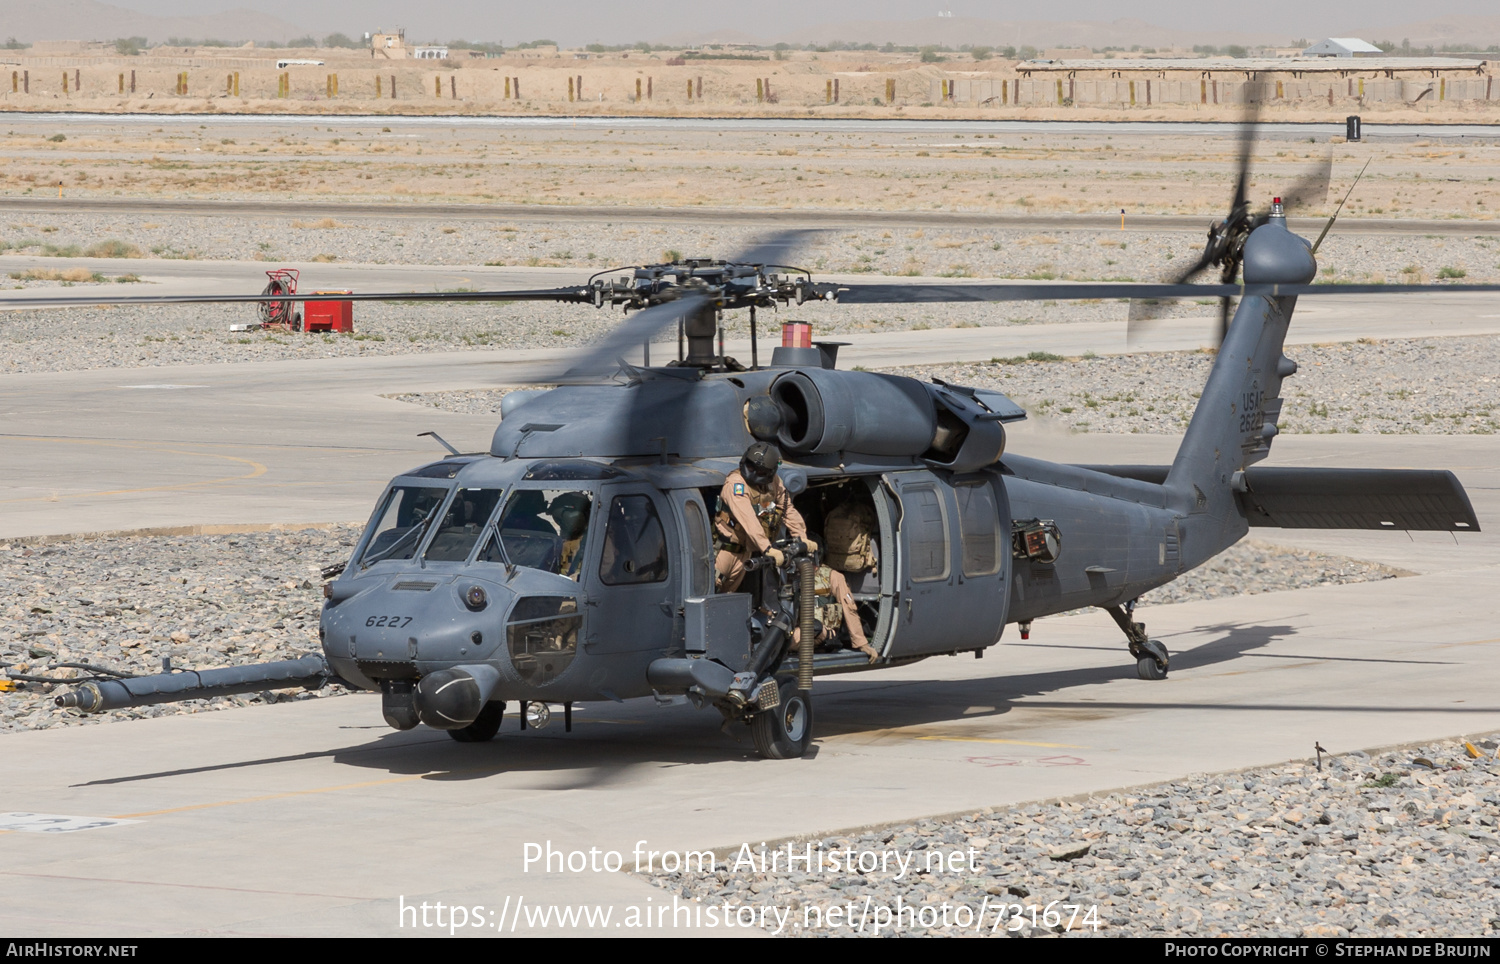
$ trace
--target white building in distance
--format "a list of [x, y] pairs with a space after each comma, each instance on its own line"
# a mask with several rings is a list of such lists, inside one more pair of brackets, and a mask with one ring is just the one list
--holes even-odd
[[1345, 58], [1356, 57], [1384, 56], [1384, 52], [1378, 47], [1357, 38], [1328, 38], [1302, 50], [1303, 56], [1312, 57], [1341, 57]]

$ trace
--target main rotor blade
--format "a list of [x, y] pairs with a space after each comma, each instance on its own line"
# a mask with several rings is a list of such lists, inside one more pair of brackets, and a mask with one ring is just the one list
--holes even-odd
[[581, 303], [593, 303], [593, 290], [586, 286], [553, 289], [469, 291], [365, 292], [346, 294], [325, 294], [303, 293], [295, 294], [213, 295], [55, 295], [43, 294], [32, 296], [13, 292], [0, 295], [0, 308], [34, 308], [83, 307], [100, 305], [139, 306], [186, 304], [221, 304], [281, 302], [358, 301], [402, 302], [496, 302], [547, 301]]
[[713, 299], [705, 295], [690, 295], [680, 299], [636, 312], [601, 341], [588, 349], [561, 374], [555, 377], [542, 377], [536, 380], [546, 383], [582, 383], [596, 381], [609, 375], [619, 368], [621, 358], [629, 351], [648, 342], [666, 327], [713, 303]]
[[[647, 342], [665, 328], [701, 310], [712, 307], [716, 300], [715, 296], [705, 293], [687, 295], [676, 300], [636, 312], [600, 342], [590, 347], [558, 377], [536, 379], [541, 382], [565, 382], [574, 383], [594, 381], [607, 376], [618, 369], [621, 357], [628, 351]], [[757, 265], [786, 263], [805, 240], [818, 232], [814, 230], [798, 229], [775, 233], [729, 260], [733, 263]]]
[[1067, 284], [1022, 282], [1013, 284], [913, 284], [853, 284], [838, 287], [835, 299], [842, 304], [879, 304], [1030, 301], [1037, 300], [1162, 299], [1207, 298], [1256, 296], [1322, 296], [1364, 294], [1484, 293], [1500, 292], [1500, 284], [1473, 284], [1459, 285], [1437, 284], [1211, 284], [1191, 285], [1091, 282]]
[[[837, 287], [834, 300], [844, 304], [880, 304], [1049, 300], [1206, 298], [1252, 294], [1290, 295], [1399, 294], [1434, 292], [1500, 292], [1500, 285], [1469, 284], [1259, 285], [1107, 282], [1049, 283], [1022, 282], [1011, 284], [850, 284]], [[0, 295], [0, 308], [84, 307], [98, 305], [151, 305], [350, 300], [402, 302], [468, 301], [473, 302], [546, 301], [592, 303], [592, 291], [587, 288], [562, 288], [536, 291], [395, 292], [313, 296], [216, 295], [144, 296], [105, 296], [74, 295], [27, 298]], [[642, 343], [639, 326], [652, 325], [652, 335], [681, 315], [685, 305], [702, 297], [694, 295], [635, 313], [621, 335], [622, 347]]]

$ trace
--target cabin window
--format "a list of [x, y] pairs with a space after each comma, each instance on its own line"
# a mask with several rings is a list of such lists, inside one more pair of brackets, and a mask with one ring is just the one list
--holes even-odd
[[600, 566], [600, 579], [607, 585], [622, 585], [661, 582], [668, 578], [668, 555], [664, 531], [656, 509], [650, 498], [644, 495], [617, 496], [611, 503]]
[[907, 536], [909, 578], [913, 581], [931, 581], [947, 578], [949, 570], [949, 556], [945, 508], [941, 495], [933, 485], [920, 485], [903, 488], [902, 501], [906, 516], [903, 523]]
[[954, 490], [958, 507], [962, 554], [962, 572], [965, 577], [992, 575], [999, 571], [1001, 561], [999, 513], [993, 490], [987, 483], [956, 486]]
[[468, 488], [459, 490], [445, 512], [424, 556], [427, 561], [465, 562], [483, 532], [500, 499], [501, 489]]
[[365, 550], [360, 559], [361, 566], [368, 566], [385, 559], [409, 560], [414, 557], [436, 512], [448, 494], [449, 489], [438, 487], [396, 486], [390, 492], [373, 526]]

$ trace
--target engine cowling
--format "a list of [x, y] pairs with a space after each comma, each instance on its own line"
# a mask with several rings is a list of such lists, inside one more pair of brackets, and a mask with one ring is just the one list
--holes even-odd
[[814, 369], [790, 371], [773, 382], [769, 393], [783, 415], [776, 441], [784, 450], [801, 454], [825, 454], [848, 450], [871, 455], [908, 456], [923, 453], [932, 443], [937, 422], [930, 396], [921, 383], [909, 378], [864, 372], [836, 372]]
[[783, 374], [770, 386], [769, 395], [777, 410], [774, 439], [785, 452], [804, 455], [849, 452], [865, 455], [921, 458], [926, 464], [959, 472], [973, 471], [995, 462], [1003, 454], [1005, 435], [1001, 420], [1012, 416], [990, 410], [971, 390], [940, 384], [929, 384], [905, 377], [875, 373], [800, 369]]

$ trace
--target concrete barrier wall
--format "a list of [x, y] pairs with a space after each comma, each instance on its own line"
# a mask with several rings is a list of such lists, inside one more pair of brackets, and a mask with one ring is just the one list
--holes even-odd
[[[240, 110], [244, 104], [272, 101], [358, 103], [360, 111], [380, 108], [375, 101], [407, 103], [420, 110], [451, 108], [467, 111], [557, 110], [585, 104], [688, 110], [721, 108], [851, 106], [959, 106], [973, 108], [1149, 108], [1239, 106], [1248, 101], [1350, 110], [1379, 105], [1483, 104], [1500, 101], [1500, 86], [1489, 76], [1365, 78], [1310, 75], [1252, 82], [1241, 79], [1177, 76], [1068, 76], [1066, 72], [1036, 71], [1025, 77], [1008, 66], [988, 72], [950, 72], [929, 65], [884, 69], [839, 70], [809, 62], [691, 62], [675, 66], [662, 61], [481, 61], [453, 63], [350, 61], [277, 69], [260, 58], [81, 58], [45, 57], [0, 64], [0, 109], [167, 109], [176, 102], [186, 109]], [[186, 73], [185, 94], [178, 79]]]
[[[206, 66], [183, 58], [29, 58], [21, 63], [0, 63], [0, 104], [15, 107], [59, 107], [55, 100], [79, 101], [120, 99], [120, 75], [125, 76], [124, 95], [133, 101], [235, 99], [233, 76], [239, 74], [239, 100], [327, 100], [332, 89], [328, 77], [338, 75], [336, 101], [373, 101], [378, 99], [406, 101], [455, 101], [487, 105], [556, 105], [570, 103], [637, 103], [637, 80], [642, 101], [670, 106], [781, 104], [808, 106], [826, 104], [833, 89], [840, 104], [888, 104], [887, 80], [894, 80], [896, 103], [919, 103], [928, 99], [928, 76], [920, 71], [834, 72], [791, 70], [780, 64], [726, 68], [713, 64], [668, 65], [657, 61], [641, 67], [602, 67], [556, 60], [546, 65], [482, 61], [483, 66], [371, 62], [274, 68], [261, 59], [248, 68], [229, 58]], [[178, 75], [188, 73], [187, 94], [178, 94]], [[12, 72], [29, 82], [12, 84]], [[69, 77], [66, 93], [61, 80], [65, 71]]]
[[1204, 78], [1195, 81], [1154, 78], [1128, 79], [1071, 78], [1058, 76], [1011, 79], [930, 79], [928, 100], [974, 106], [1013, 104], [1033, 107], [1080, 106], [1238, 105], [1254, 102], [1358, 107], [1367, 104], [1404, 104], [1434, 102], [1490, 101], [1500, 99], [1500, 87], [1492, 77], [1435, 78], [1430, 80], [1337, 78], [1290, 80], [1275, 82], [1250, 82]]

